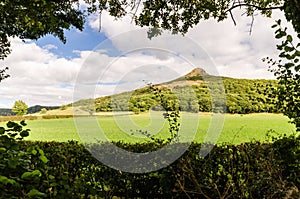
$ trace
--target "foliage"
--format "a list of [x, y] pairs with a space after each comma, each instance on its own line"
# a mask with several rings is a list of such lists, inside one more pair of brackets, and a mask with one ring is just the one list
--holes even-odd
[[190, 0], [186, 1], [174, 1], [176, 0], [168, 1], [152, 0], [148, 0], [143, 3], [144, 7], [140, 15], [136, 19], [136, 23], [141, 26], [149, 26], [153, 29], [150, 32], [150, 36], [156, 35], [160, 33], [159, 29], [171, 30], [174, 33], [185, 33], [191, 28], [196, 25], [202, 20], [206, 20], [212, 18], [216, 19], [217, 21], [221, 21], [231, 16], [234, 22], [235, 22], [231, 11], [236, 8], [240, 8], [245, 7], [246, 13], [249, 16], [253, 16], [256, 10], [267, 16], [270, 16], [272, 9], [276, 9], [283, 8], [282, 2], [278, 0], [265, 1], [261, 0], [236, 1], [232, 0], [223, 0], [211, 1], [207, 0], [203, 1], [194, 1]]
[[13, 111], [16, 115], [21, 116], [25, 115], [27, 113], [28, 107], [26, 103], [21, 100], [18, 100], [17, 102], [16, 100], [12, 108], [12, 113]]
[[[131, 198], [135, 197], [144, 198], [233, 198], [283, 198], [291, 194], [296, 198], [299, 197], [299, 174], [300, 170], [298, 161], [300, 152], [299, 148], [300, 139], [291, 136], [277, 139], [272, 143], [264, 144], [258, 142], [246, 143], [239, 145], [223, 145], [214, 147], [210, 154], [205, 157], [199, 157], [199, 152], [202, 147], [210, 147], [210, 144], [192, 144], [189, 149], [184, 155], [169, 166], [155, 172], [139, 174], [125, 173], [111, 168], [96, 160], [82, 145], [75, 142], [64, 143], [50, 142], [22, 142], [22, 148], [28, 148], [38, 145], [48, 159], [45, 169], [41, 177], [44, 181], [37, 190], [47, 194], [47, 198], [88, 198], [93, 197], [112, 198], [113, 196]], [[114, 144], [128, 151], [139, 152], [155, 151], [161, 148], [161, 142], [157, 140], [152, 142], [137, 144], [129, 144], [118, 142]], [[115, 152], [108, 143], [91, 144], [90, 147], [102, 148], [102, 152], [111, 154]], [[36, 185], [36, 181], [23, 181], [28, 186]], [[175, 143], [179, 145], [185, 143]]]
[[42, 108], [40, 112], [42, 114], [46, 114], [47, 113], [47, 109], [46, 108]]
[[27, 113], [30, 114], [37, 113], [39, 112], [43, 109], [50, 110], [57, 109], [60, 107], [58, 106], [46, 106], [37, 105], [29, 107]]
[[[12, 122], [7, 122], [7, 128], [0, 127], [0, 198], [62, 198], [119, 197], [184, 198], [182, 197], [194, 198], [283, 198], [291, 195], [295, 198], [299, 197], [300, 175], [299, 159], [300, 151], [300, 138], [293, 136], [284, 136], [279, 139], [274, 138], [273, 143], [263, 144], [258, 142], [246, 143], [239, 145], [222, 145], [214, 147], [208, 156], [204, 157], [198, 156], [201, 148], [211, 148], [210, 144], [197, 144], [193, 143], [185, 154], [169, 166], [154, 172], [139, 174], [125, 173], [111, 168], [98, 161], [88, 152], [84, 146], [72, 141], [67, 143], [47, 142], [26, 142], [20, 141], [29, 134], [29, 130], [22, 128], [27, 125], [23, 121], [19, 124]], [[158, 150], [163, 142], [156, 139], [150, 142], [137, 144], [129, 144], [118, 142], [114, 144], [128, 151], [135, 152], [145, 152]], [[103, 155], [116, 153], [109, 143], [98, 143], [87, 146], [91, 148], [96, 148], [102, 151]], [[179, 146], [186, 143], [172, 143]], [[129, 164], [136, 164], [134, 161]], [[176, 152], [172, 150], [170, 154]]]
[[73, 118], [73, 115], [44, 115], [43, 114], [42, 119], [56, 119], [69, 118]]
[[[27, 114], [32, 114], [40, 112], [43, 108], [49, 110], [57, 109], [60, 107], [58, 106], [46, 106], [34, 105], [36, 106], [32, 106], [27, 109]], [[15, 115], [15, 113], [13, 113], [11, 109], [1, 108], [0, 109], [0, 116], [8, 116]]]
[[[273, 9], [280, 9], [284, 11], [287, 19], [293, 23], [295, 30], [299, 33], [300, 16], [299, 11], [300, 7], [298, 1], [294, 0], [280, 1], [282, 0], [271, 0], [267, 1], [261, 0], [249, 0], [245, 1], [223, 0], [209, 1], [211, 0], [199, 1], [192, 0], [182, 1], [177, 1], [173, 0], [169, 1], [153, 0], [139, 1], [141, 0], [122, 1], [84, 0], [86, 7], [79, 8], [80, 0], [63, 0], [59, 1], [47, 0], [37, 0], [28, 2], [20, 1], [8, 1], [0, 0], [0, 20], [1, 24], [0, 35], [0, 59], [4, 59], [10, 52], [10, 45], [8, 37], [18, 37], [22, 39], [37, 39], [47, 34], [51, 34], [58, 37], [61, 41], [66, 42], [64, 34], [64, 30], [74, 27], [82, 31], [87, 13], [93, 13], [107, 11], [113, 17], [119, 18], [131, 14], [137, 25], [150, 27], [152, 31], [149, 31], [151, 37], [160, 33], [160, 28], [170, 30], [174, 33], [185, 33], [191, 28], [196, 25], [202, 20], [213, 18], [218, 21], [222, 21], [230, 16], [235, 23], [231, 10], [244, 7], [248, 16], [254, 16], [257, 11], [261, 12], [263, 15], [270, 16]], [[137, 13], [140, 8], [141, 12]]]
[[69, 29], [73, 26], [80, 30], [83, 30], [84, 18], [83, 12], [79, 10], [78, 6], [75, 4], [79, 1], [61, 0], [46, 0], [24, 1], [19, 0], [17, 1], [10, 1], [0, 0], [0, 22], [1, 26], [0, 31], [0, 59], [4, 59], [9, 54], [10, 50], [9, 51], [10, 44], [7, 37], [18, 37], [21, 39], [37, 39], [46, 35], [47, 34], [51, 34], [58, 37], [61, 41], [66, 42], [64, 34], [64, 29]]
[[[167, 141], [178, 141], [179, 137], [178, 133], [180, 128], [180, 119], [179, 102], [176, 101], [176, 97], [171, 95], [171, 100], [170, 97], [169, 98], [171, 92], [172, 93], [169, 89], [158, 88], [151, 84], [149, 84], [150, 91], [151, 90], [154, 94], [154, 100], [164, 109], [164, 113], [163, 114], [166, 121], [168, 122], [169, 126], [169, 130], [170, 136]], [[168, 91], [164, 93], [163, 90], [167, 90]], [[169, 93], [169, 96], [164, 94]]]
[[282, 40], [281, 44], [277, 45], [277, 48], [280, 53], [279, 55], [280, 59], [276, 61], [268, 57], [263, 61], [267, 61], [268, 64], [270, 64], [270, 69], [274, 74], [278, 80], [278, 88], [274, 89], [274, 93], [277, 98], [277, 106], [281, 108], [284, 114], [290, 118], [291, 122], [295, 124], [298, 131], [300, 131], [300, 68], [300, 48], [299, 50], [300, 44], [299, 42], [297, 45], [294, 44], [293, 37], [287, 33], [287, 28], [281, 28], [281, 20], [277, 20], [275, 25], [273, 25], [273, 28], [277, 28], [275, 32], [275, 37]]
[[198, 24], [202, 20], [207, 20], [212, 18], [221, 21], [229, 17], [236, 23], [232, 11], [236, 9], [244, 8], [246, 15], [254, 17], [259, 11], [263, 15], [270, 17], [273, 9], [283, 10], [288, 20], [292, 22], [296, 31], [300, 33], [299, 28], [300, 21], [299, 14], [300, 9], [299, 2], [295, 0], [289, 0], [285, 1], [277, 0], [271, 0], [267, 1], [263, 0], [249, 0], [245, 1], [225, 0], [218, 0], [214, 1], [206, 0], [202, 1], [196, 0], [179, 1], [173, 0], [166, 1], [158, 0], [148, 0], [142, 1], [138, 0], [124, 1], [105, 1], [100, 0], [96, 1], [84, 1], [91, 6], [87, 9], [92, 12], [100, 11], [100, 15], [103, 10], [108, 11], [110, 15], [119, 18], [125, 15], [131, 15], [135, 21], [136, 24], [140, 26], [146, 26], [150, 28], [149, 33], [149, 38], [160, 34], [164, 30], [169, 30], [175, 34], [180, 33], [184, 34], [188, 32], [188, 30]]
[[61, 105], [60, 108], [60, 110], [65, 110], [69, 107], [66, 105]]
[[16, 121], [29, 120], [36, 120], [39, 118], [36, 116], [26, 115], [28, 116], [0, 116], [0, 122]]
[[[276, 88], [277, 84], [277, 81], [271, 80], [255, 80], [241, 79], [227, 78], [223, 78], [226, 96], [226, 112], [244, 114], [250, 113], [267, 112], [276, 113], [281, 111], [280, 107], [275, 107], [276, 99], [270, 95], [265, 91], [270, 87]], [[95, 107], [97, 112], [104, 111], [132, 111], [138, 113], [147, 111], [150, 109], [158, 111], [166, 110], [165, 107], [161, 106], [150, 87], [146, 87], [131, 92], [127, 92], [111, 96], [108, 96], [95, 99]], [[202, 81], [202, 83], [193, 84], [191, 86], [177, 86], [169, 90], [165, 89], [161, 89], [161, 93], [165, 99], [168, 99], [168, 103], [173, 106], [179, 106], [181, 111], [194, 112], [212, 112], [212, 106], [210, 89], [217, 91], [218, 88], [211, 83]], [[191, 95], [190, 91], [191, 91], [190, 87], [192, 88], [196, 95], [196, 99]], [[173, 94], [174, 92], [179, 93], [177, 97]], [[201, 78], [199, 75], [199, 78], [195, 77], [193, 78], [197, 80]], [[193, 83], [194, 80], [188, 80]], [[211, 88], [208, 87], [210, 83]]]
[[[8, 73], [7, 75], [6, 72], [8, 69], [8, 67], [7, 67], [3, 69], [0, 69], [0, 82], [9, 77]], [[0, 57], [1, 55], [1, 41], [0, 43]], [[1, 60], [1, 56], [0, 58]]]
[[44, 166], [48, 161], [43, 151], [38, 146], [34, 146], [22, 147], [20, 141], [25, 137], [29, 136], [29, 129], [23, 129], [26, 125], [25, 121], [21, 121], [20, 124], [13, 122], [7, 122], [7, 128], [0, 127], [0, 198], [41, 198], [46, 196], [46, 194], [39, 191], [39, 186], [42, 181], [41, 176], [42, 178]]
[[10, 110], [12, 109], [4, 108], [0, 108], [0, 116], [9, 116], [16, 115]]
[[298, 38], [300, 38], [300, 2], [296, 0], [285, 0], [284, 2], [284, 6], [283, 11], [284, 9], [286, 19], [292, 23], [295, 31], [296, 32], [298, 33]]

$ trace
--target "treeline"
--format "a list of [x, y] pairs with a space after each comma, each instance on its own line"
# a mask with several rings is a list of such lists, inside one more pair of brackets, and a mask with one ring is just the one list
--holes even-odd
[[[244, 114], [262, 112], [267, 112], [276, 113], [281, 111], [274, 105], [274, 98], [269, 94], [271, 90], [277, 86], [277, 80], [255, 80], [243, 79], [223, 78], [224, 86], [217, 82], [212, 81], [208, 83], [203, 82], [189, 86], [183, 85], [174, 86], [171, 90], [161, 86], [156, 87], [161, 90], [159, 95], [167, 102], [169, 107], [178, 107], [181, 111], [194, 112], [211, 112], [215, 108], [222, 112]], [[116, 95], [103, 97], [95, 99], [95, 109], [97, 112], [122, 111], [132, 111], [136, 113], [146, 111], [150, 109], [159, 111], [167, 108], [159, 104], [158, 96], [154, 93], [153, 88], [148, 86], [131, 92], [120, 93]], [[82, 102], [75, 105], [79, 106], [80, 104], [85, 105], [84, 101], [80, 101]]]
[[[41, 111], [44, 107], [47, 110], [52, 110], [60, 108], [59, 106], [46, 106], [36, 105], [31, 107], [30, 106], [27, 110], [27, 113], [30, 114], [36, 113]], [[12, 109], [2, 108], [0, 108], [0, 116], [13, 116], [17, 115], [13, 112], [12, 113]]]

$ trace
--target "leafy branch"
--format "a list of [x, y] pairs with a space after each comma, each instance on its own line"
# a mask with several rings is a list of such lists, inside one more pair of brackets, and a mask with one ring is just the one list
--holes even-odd
[[271, 28], [277, 28], [275, 32], [275, 38], [281, 40], [281, 44], [276, 45], [279, 52], [279, 60], [274, 60], [268, 56], [262, 60], [269, 64], [269, 70], [274, 73], [274, 74], [278, 80], [278, 87], [275, 89], [273, 89], [274, 94], [277, 98], [277, 106], [282, 110], [284, 114], [290, 118], [292, 123], [296, 125], [297, 131], [300, 131], [300, 68], [300, 43], [295, 44], [292, 35], [287, 33], [287, 28], [281, 27], [281, 20], [277, 20], [276, 23]]

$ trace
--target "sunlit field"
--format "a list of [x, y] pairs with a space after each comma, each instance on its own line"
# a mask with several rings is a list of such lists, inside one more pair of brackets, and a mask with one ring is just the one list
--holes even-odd
[[[76, 118], [53, 119], [27, 120], [27, 128], [31, 129], [30, 135], [26, 140], [53, 141], [65, 142], [69, 140], [76, 140], [82, 142], [94, 142], [99, 140], [120, 141], [133, 143], [134, 142], [144, 142], [151, 139], [143, 134], [143, 131], [156, 138], [165, 139], [169, 137], [168, 124], [163, 117], [162, 112], [153, 112], [136, 115], [110, 116], [84, 117]], [[210, 141], [215, 141], [218, 143], [231, 143], [236, 144], [251, 141], [267, 141], [266, 134], [271, 130], [282, 133], [290, 134], [295, 132], [294, 126], [288, 122], [288, 118], [280, 114], [272, 114], [262, 113], [258, 114], [236, 115], [228, 114], [214, 118], [208, 113], [193, 114], [189, 113], [182, 113], [179, 135], [179, 140], [184, 141], [193, 141], [197, 142]], [[0, 123], [1, 127], [6, 123]]]

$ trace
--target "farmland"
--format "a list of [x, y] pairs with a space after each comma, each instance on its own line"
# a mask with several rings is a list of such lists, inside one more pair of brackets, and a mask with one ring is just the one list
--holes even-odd
[[[224, 125], [217, 143], [230, 143], [237, 144], [252, 141], [261, 141], [263, 142], [267, 140], [266, 135], [268, 131], [272, 129], [276, 132], [290, 134], [296, 131], [294, 126], [288, 122], [288, 118], [280, 114], [275, 114], [262, 113], [258, 114], [247, 114], [243, 115], [233, 114], [228, 114], [224, 115]], [[113, 141], [121, 141], [130, 143], [147, 141], [148, 138], [142, 136], [138, 130], [146, 131], [157, 138], [162, 138], [164, 139], [168, 137], [168, 126], [162, 116], [162, 112], [151, 112], [151, 114], [145, 113], [136, 115], [110, 116], [96, 116], [98, 123], [108, 140]], [[80, 131], [80, 136], [85, 142], [94, 141], [100, 137], [93, 132], [93, 124], [88, 124], [93, 120], [89, 117], [74, 120], [73, 118], [53, 119], [49, 119], [27, 120], [27, 127], [31, 130], [30, 135], [26, 140], [43, 141], [54, 141], [65, 142], [69, 140], [75, 140], [80, 141], [79, 135], [77, 131], [76, 125], [81, 129], [85, 129], [85, 131]], [[200, 113], [199, 115], [188, 113], [184, 113], [182, 117], [181, 128], [179, 132], [180, 140], [191, 140], [195, 132], [195, 137], [194, 141], [199, 142], [203, 142], [209, 127], [213, 127], [216, 125], [222, 125], [222, 120], [217, 124], [211, 123], [212, 119], [211, 114], [205, 113]], [[6, 123], [0, 123], [1, 127]], [[193, 129], [197, 129], [196, 133]]]

